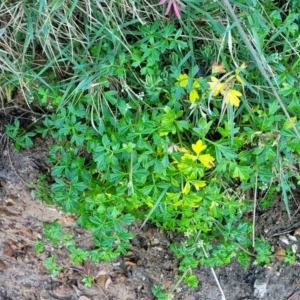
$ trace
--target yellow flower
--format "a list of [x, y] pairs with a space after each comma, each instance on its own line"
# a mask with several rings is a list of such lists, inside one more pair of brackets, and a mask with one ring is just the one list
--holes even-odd
[[213, 96], [216, 96], [220, 94], [224, 95], [225, 101], [226, 104], [230, 103], [230, 104], [235, 106], [238, 107], [240, 103], [240, 101], [239, 97], [243, 96], [242, 95], [240, 92], [232, 89], [226, 90], [227, 86], [228, 86], [229, 82], [234, 76], [229, 77], [226, 81], [225, 83], [218, 82], [218, 80], [216, 77], [212, 76], [211, 78], [211, 82], [207, 82], [210, 86], [210, 90], [213, 90]]
[[229, 91], [223, 92], [223, 94], [225, 97], [225, 102], [226, 104], [231, 103], [229, 104], [236, 106], [234, 107], [238, 107], [240, 103], [240, 99], [237, 97], [241, 97], [243, 95], [240, 92], [232, 89], [227, 90]]
[[189, 94], [189, 100], [193, 103], [197, 102], [195, 101], [200, 98], [198, 93], [197, 90], [193, 89], [192, 90]]
[[214, 167], [214, 163], [213, 162], [215, 159], [209, 154], [203, 154], [205, 155], [200, 155], [199, 158], [200, 162], [207, 168], [209, 169], [210, 168]]
[[225, 81], [225, 83], [226, 87], [233, 82], [233, 80], [235, 77], [235, 75], [232, 75], [228, 77]]
[[198, 81], [196, 80], [194, 80], [193, 83], [193, 89], [199, 89], [200, 87], [200, 85]]
[[188, 84], [188, 75], [186, 74], [180, 74], [178, 78], [176, 79], [178, 80], [176, 84], [182, 86], [180, 87], [186, 88]]
[[206, 83], [210, 84], [208, 85], [210, 86], [210, 90], [214, 91], [213, 92], [212, 95], [215, 96], [216, 96], [225, 91], [226, 87], [226, 84], [220, 82], [216, 77], [212, 76], [211, 77], [211, 81]]
[[242, 79], [238, 74], [236, 71], [236, 78], [238, 82], [242, 85], [244, 85], [244, 81]]
[[199, 160], [203, 166], [204, 165], [207, 169], [214, 167], [214, 163], [213, 163], [215, 159], [210, 154], [206, 154], [200, 155], [201, 152], [206, 149], [207, 146], [202, 144], [204, 143], [200, 140], [199, 140], [195, 143], [197, 144], [192, 144], [192, 148], [196, 155], [194, 155], [186, 153], [182, 156], [182, 160], [186, 159], [190, 159], [194, 161]]
[[237, 69], [235, 69], [235, 77], [238, 82], [242, 85], [243, 85], [245, 84], [243, 80], [240, 76], [239, 74], [240, 72], [241, 67], [242, 69], [246, 69], [247, 67], [248, 66], [244, 63]]
[[236, 69], [235, 72], [236, 75], [235, 76], [237, 81], [243, 85], [244, 85], [244, 81], [242, 79], [239, 75], [240, 71], [241, 68], [244, 69], [248, 66], [244, 63], [240, 66], [240, 68]]
[[[199, 95], [197, 91], [200, 87], [200, 84], [195, 80], [194, 79], [191, 92], [189, 94], [189, 99], [193, 104], [198, 99], [200, 99]], [[180, 74], [178, 78], [177, 77], [177, 81], [176, 85], [178, 85], [184, 88], [186, 88], [188, 85], [188, 75], [186, 74]]]
[[[219, 81], [216, 77], [212, 76], [211, 77], [211, 81], [207, 83], [210, 85], [210, 90], [212, 90], [212, 96], [217, 96], [220, 94], [224, 96], [225, 103], [227, 104], [229, 103], [234, 106], [237, 107], [240, 105], [240, 101], [239, 97], [243, 95], [238, 91], [230, 88], [234, 85], [235, 80], [239, 82], [242, 85], [244, 85], [244, 81], [242, 79], [239, 75], [241, 69], [245, 69], [247, 66], [244, 62], [240, 67], [235, 70], [235, 75], [232, 75], [227, 78], [223, 83]], [[215, 67], [219, 67], [218, 65]]]
[[199, 140], [195, 143], [197, 144], [192, 144], [192, 148], [197, 155], [197, 157], [200, 153], [201, 152], [207, 148], [207, 146], [202, 144], [204, 143], [200, 140]]

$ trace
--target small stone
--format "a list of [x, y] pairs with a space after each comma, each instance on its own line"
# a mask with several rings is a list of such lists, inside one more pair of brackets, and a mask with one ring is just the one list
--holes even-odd
[[289, 239], [295, 242], [297, 242], [297, 238], [295, 236], [291, 235], [287, 235]]
[[151, 242], [151, 243], [153, 246], [161, 244], [160, 243], [160, 241], [156, 238], [154, 238]]
[[287, 245], [289, 245], [289, 241], [287, 237], [285, 236], [280, 236], [279, 240], [283, 243]]
[[298, 245], [294, 244], [291, 246], [291, 248], [293, 253], [296, 254], [298, 249]]
[[91, 300], [91, 299], [85, 296], [80, 296], [78, 300]]
[[254, 283], [254, 297], [256, 297], [260, 299], [263, 299], [265, 296], [267, 292], [267, 279], [263, 280], [261, 279], [257, 279]]

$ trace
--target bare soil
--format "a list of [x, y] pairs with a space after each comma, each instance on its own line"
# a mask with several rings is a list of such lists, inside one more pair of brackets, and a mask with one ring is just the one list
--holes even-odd
[[[42, 141], [37, 139], [35, 148], [17, 152], [2, 130], [0, 137], [0, 300], [52, 300], [56, 299], [77, 300], [141, 300], [156, 299], [151, 292], [151, 286], [161, 283], [167, 288], [176, 284], [178, 261], [169, 249], [169, 245], [174, 239], [179, 241], [180, 235], [163, 232], [149, 224], [140, 232], [138, 222], [130, 229], [137, 234], [132, 241], [132, 248], [128, 254], [110, 262], [74, 264], [69, 258], [67, 249], [45, 242], [45, 251], [41, 254], [36, 254], [33, 248], [34, 243], [43, 236], [43, 224], [57, 220], [65, 229], [70, 231], [85, 247], [89, 247], [89, 238], [90, 234], [76, 225], [76, 217], [65, 213], [58, 207], [45, 204], [34, 196], [34, 190], [28, 188], [28, 183], [35, 182], [41, 171], [47, 170], [47, 145]], [[296, 194], [294, 199], [290, 202], [293, 218], [289, 220], [284, 206], [280, 198], [275, 200], [271, 208], [263, 212], [258, 210], [256, 231], [259, 236], [268, 239], [274, 246], [275, 256], [271, 264], [263, 266], [253, 264], [246, 270], [235, 262], [225, 266], [214, 269], [227, 300], [247, 300], [254, 299], [277, 300], [300, 300], [300, 275], [299, 252], [300, 240], [299, 198]], [[215, 300], [222, 299], [219, 289], [210, 268], [204, 266], [194, 271], [200, 282], [199, 288], [191, 289], [182, 284], [175, 294], [173, 299], [196, 300]], [[46, 272], [42, 261], [54, 254], [56, 261], [63, 269], [56, 278]], [[293, 264], [284, 263], [282, 259], [282, 250], [293, 247], [297, 252], [297, 262]], [[95, 280], [92, 288], [86, 288], [81, 281], [84, 276], [92, 276]]]

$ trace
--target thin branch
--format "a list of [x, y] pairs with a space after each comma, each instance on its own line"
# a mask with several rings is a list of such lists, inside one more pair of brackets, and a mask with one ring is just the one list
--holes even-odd
[[258, 175], [256, 172], [255, 178], [255, 182], [254, 199], [253, 215], [252, 228], [253, 226], [252, 233], [252, 245], [254, 249], [255, 247], [255, 227], [256, 215], [257, 199], [257, 193], [258, 179]]
[[[211, 271], [216, 282], [222, 296], [222, 300], [226, 300], [226, 298], [222, 288], [215, 272], [213, 267], [210, 267]], [[207, 252], [206, 251], [203, 244], [202, 246], [201, 244], [202, 250], [206, 258], [208, 258]]]

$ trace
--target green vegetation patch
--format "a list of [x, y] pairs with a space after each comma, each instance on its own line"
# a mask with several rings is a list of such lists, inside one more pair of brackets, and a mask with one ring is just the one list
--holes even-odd
[[[49, 186], [43, 181], [38, 182], [40, 196], [77, 215], [79, 225], [92, 231], [95, 248], [89, 252], [76, 247], [73, 238], [62, 232], [56, 223], [45, 227], [45, 235], [55, 244], [63, 241], [70, 251], [73, 262], [109, 260], [127, 252], [133, 237], [129, 225], [136, 220], [150, 221], [161, 229], [182, 232], [186, 239], [180, 244], [173, 243], [170, 248], [181, 261], [179, 271], [188, 285], [195, 287], [198, 283], [191, 270], [202, 264], [213, 267], [228, 263], [235, 257], [244, 267], [248, 265], [252, 257], [258, 263], [268, 263], [272, 257], [269, 244], [255, 236], [254, 223], [244, 220], [244, 213], [253, 211], [254, 216], [257, 207], [268, 208], [276, 194], [281, 194], [289, 215], [289, 196], [296, 185], [294, 178], [299, 178], [299, 122], [297, 118], [299, 111], [299, 18], [296, 1], [291, 1], [285, 10], [271, 1], [239, 1], [232, 15], [228, 1], [161, 1], [158, 5], [152, 1], [77, 1], [70, 3], [63, 1], [9, 2], [0, 5], [1, 15], [9, 20], [3, 42], [7, 45], [1, 56], [1, 101], [13, 103], [14, 92], [22, 93], [28, 107], [41, 112], [27, 129], [22, 129], [18, 119], [6, 127], [6, 134], [14, 140], [17, 148], [33, 146], [33, 140], [36, 135], [53, 140], [49, 153], [53, 183]], [[60, 271], [52, 255], [45, 263], [48, 271], [55, 275]], [[152, 291], [163, 300], [162, 288], [158, 285]], [[87, 277], [83, 280], [88, 287], [92, 284], [92, 278]], [[41, 243], [36, 243], [36, 251], [41, 252], [43, 248]], [[245, 40], [245, 34], [255, 53], [250, 50]], [[164, 7], [168, 18], [162, 15]]]

